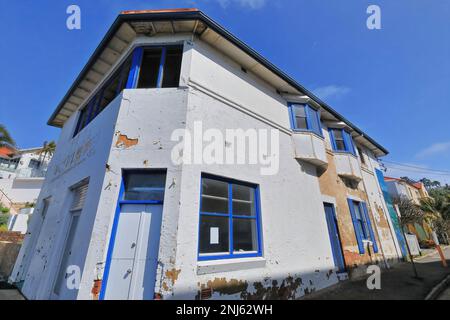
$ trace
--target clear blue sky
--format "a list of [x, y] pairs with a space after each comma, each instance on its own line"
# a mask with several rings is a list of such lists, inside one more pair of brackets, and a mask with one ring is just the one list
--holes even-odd
[[[0, 122], [6, 125], [21, 148], [40, 145], [46, 140], [58, 140], [59, 130], [46, 125], [47, 120], [104, 35], [119, 12], [126, 9], [152, 9], [182, 7], [198, 7], [318, 95], [392, 152], [385, 160], [416, 166], [450, 171], [450, 18], [450, 1], [438, 0], [371, 0], [348, 0], [344, 1], [326, 0], [200, 0], [196, 1], [90, 0], [22, 0], [18, 1], [0, 1], [0, 27], [2, 31], [0, 87]], [[66, 7], [71, 4], [80, 5], [82, 13], [82, 30], [70, 31], [66, 28]], [[366, 26], [367, 8], [371, 4], [380, 5], [382, 15], [382, 30], [368, 30]], [[392, 170], [391, 175], [407, 174], [415, 178], [425, 175], [450, 183], [450, 175], [435, 175]]]

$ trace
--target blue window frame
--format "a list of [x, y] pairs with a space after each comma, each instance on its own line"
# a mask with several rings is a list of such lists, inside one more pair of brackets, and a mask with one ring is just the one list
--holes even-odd
[[366, 203], [348, 199], [348, 203], [353, 223], [359, 250], [362, 255], [365, 251], [364, 244], [363, 240], [368, 240], [372, 241], [373, 245], [374, 252], [377, 253], [378, 249], [374, 232], [373, 231], [370, 219], [368, 212]]
[[198, 258], [201, 261], [210, 260], [255, 257], [262, 255], [261, 239], [260, 216], [259, 190], [258, 186], [251, 184], [230, 179], [203, 174], [201, 180], [200, 218], [199, 227], [199, 235]]
[[80, 112], [75, 130], [73, 136], [75, 136], [104, 110], [124, 89], [145, 88], [165, 88], [178, 87], [180, 75], [183, 49], [181, 45], [172, 45], [174, 46], [137, 47], [133, 51], [116, 70], [112, 75], [90, 99], [85, 106]]
[[343, 129], [330, 128], [329, 130], [332, 147], [335, 152], [341, 152], [350, 153], [356, 156], [356, 153], [352, 138], [350, 133]]
[[320, 118], [320, 112], [316, 109], [307, 104], [303, 104], [289, 103], [289, 110], [291, 126], [294, 131], [306, 131], [313, 132], [322, 137], [321, 123]]

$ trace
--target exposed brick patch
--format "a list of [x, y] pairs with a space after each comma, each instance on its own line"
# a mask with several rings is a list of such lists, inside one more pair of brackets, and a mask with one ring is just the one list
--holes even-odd
[[0, 231], [0, 241], [16, 243], [20, 243], [23, 242], [24, 236], [24, 235], [19, 232], [5, 231]]

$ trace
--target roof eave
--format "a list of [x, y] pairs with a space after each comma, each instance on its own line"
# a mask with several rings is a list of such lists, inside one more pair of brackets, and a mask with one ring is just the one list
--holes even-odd
[[139, 20], [187, 20], [198, 19], [205, 23], [206, 25], [241, 49], [282, 79], [292, 86], [318, 103], [334, 116], [347, 124], [354, 130], [381, 151], [382, 156], [388, 155], [389, 151], [379, 144], [355, 125], [334, 109], [296, 81], [261, 55], [202, 12], [197, 9], [186, 9], [182, 10], [171, 10], [125, 11], [118, 15], [118, 16], [78, 76], [46, 124], [51, 126], [62, 127], [54, 123], [55, 118], [78, 83], [82, 80], [89, 69], [101, 53], [104, 47], [111, 39], [122, 23]]

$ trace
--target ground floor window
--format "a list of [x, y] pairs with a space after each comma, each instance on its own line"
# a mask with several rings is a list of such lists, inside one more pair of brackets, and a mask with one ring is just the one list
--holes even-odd
[[162, 203], [164, 200], [166, 177], [166, 171], [142, 170], [128, 170], [124, 172], [124, 192], [122, 201], [135, 201], [137, 202], [142, 201], [151, 203], [152, 202], [158, 202]]
[[257, 186], [250, 184], [229, 179], [207, 175], [203, 175], [201, 185], [200, 214], [199, 239], [199, 260], [205, 260], [260, 256], [261, 254], [261, 245], [259, 207], [259, 191]]
[[350, 199], [348, 199], [348, 203], [354, 227], [359, 250], [362, 255], [365, 251], [364, 240], [372, 241], [373, 245], [374, 252], [378, 252], [378, 249], [375, 236], [373, 230], [366, 203]]

